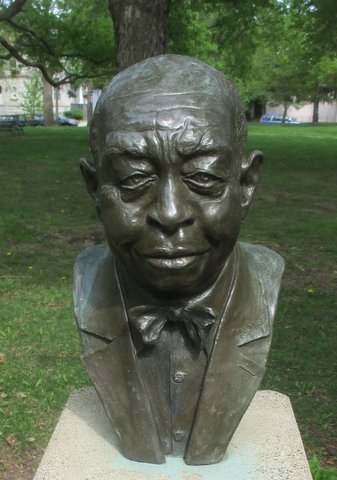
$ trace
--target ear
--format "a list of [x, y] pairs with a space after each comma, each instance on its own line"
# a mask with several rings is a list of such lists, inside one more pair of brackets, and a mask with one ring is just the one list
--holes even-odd
[[98, 185], [96, 168], [92, 164], [88, 163], [85, 158], [80, 158], [80, 166], [81, 172], [85, 182], [87, 190], [94, 202], [95, 207], [99, 217], [100, 217], [100, 202], [98, 192]]
[[242, 220], [246, 216], [253, 197], [253, 195], [259, 179], [260, 169], [263, 162], [263, 152], [256, 150], [249, 155], [248, 159], [243, 162], [241, 170], [241, 194], [242, 216]]

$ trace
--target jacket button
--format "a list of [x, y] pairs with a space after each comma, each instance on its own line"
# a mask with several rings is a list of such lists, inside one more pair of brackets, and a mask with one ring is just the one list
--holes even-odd
[[173, 379], [175, 383], [182, 383], [184, 380], [185, 373], [180, 371], [176, 372], [175, 372], [173, 376]]
[[184, 440], [185, 436], [184, 432], [179, 430], [177, 430], [173, 432], [173, 437], [176, 442], [180, 442]]

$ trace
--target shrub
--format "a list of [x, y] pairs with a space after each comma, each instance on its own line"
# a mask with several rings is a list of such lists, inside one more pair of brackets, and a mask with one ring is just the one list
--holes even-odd
[[83, 111], [82, 111], [78, 109], [74, 110], [65, 111], [64, 110], [63, 115], [68, 118], [72, 118], [78, 120], [82, 120], [83, 118]]

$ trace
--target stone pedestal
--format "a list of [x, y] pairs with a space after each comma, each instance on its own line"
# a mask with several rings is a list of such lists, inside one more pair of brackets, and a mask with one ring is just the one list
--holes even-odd
[[112, 433], [112, 428], [93, 388], [85, 388], [72, 393], [65, 407], [35, 476], [33, 480], [291, 480], [312, 480], [295, 418], [288, 397], [274, 391], [259, 391], [242, 420], [231, 442], [223, 461], [217, 465], [199, 466], [186, 466], [181, 458], [168, 457], [166, 464], [160, 465], [145, 464], [127, 460], [119, 453], [116, 439]]

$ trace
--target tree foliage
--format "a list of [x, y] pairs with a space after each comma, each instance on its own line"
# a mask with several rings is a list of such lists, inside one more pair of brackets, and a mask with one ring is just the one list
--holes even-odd
[[[83, 79], [89, 79], [95, 82], [102, 78], [112, 75], [114, 62], [113, 57], [114, 46], [111, 20], [107, 15], [105, 0], [87, 0], [80, 2], [70, 2], [66, 0], [30, 0], [26, 5], [24, 12], [18, 13], [12, 18], [5, 19], [2, 24], [2, 32], [0, 36], [0, 59], [13, 58], [25, 65], [38, 68], [49, 83], [56, 87], [65, 83], [70, 83]], [[58, 79], [54, 80], [57, 74]], [[6, 10], [4, 6], [1, 10]]]

